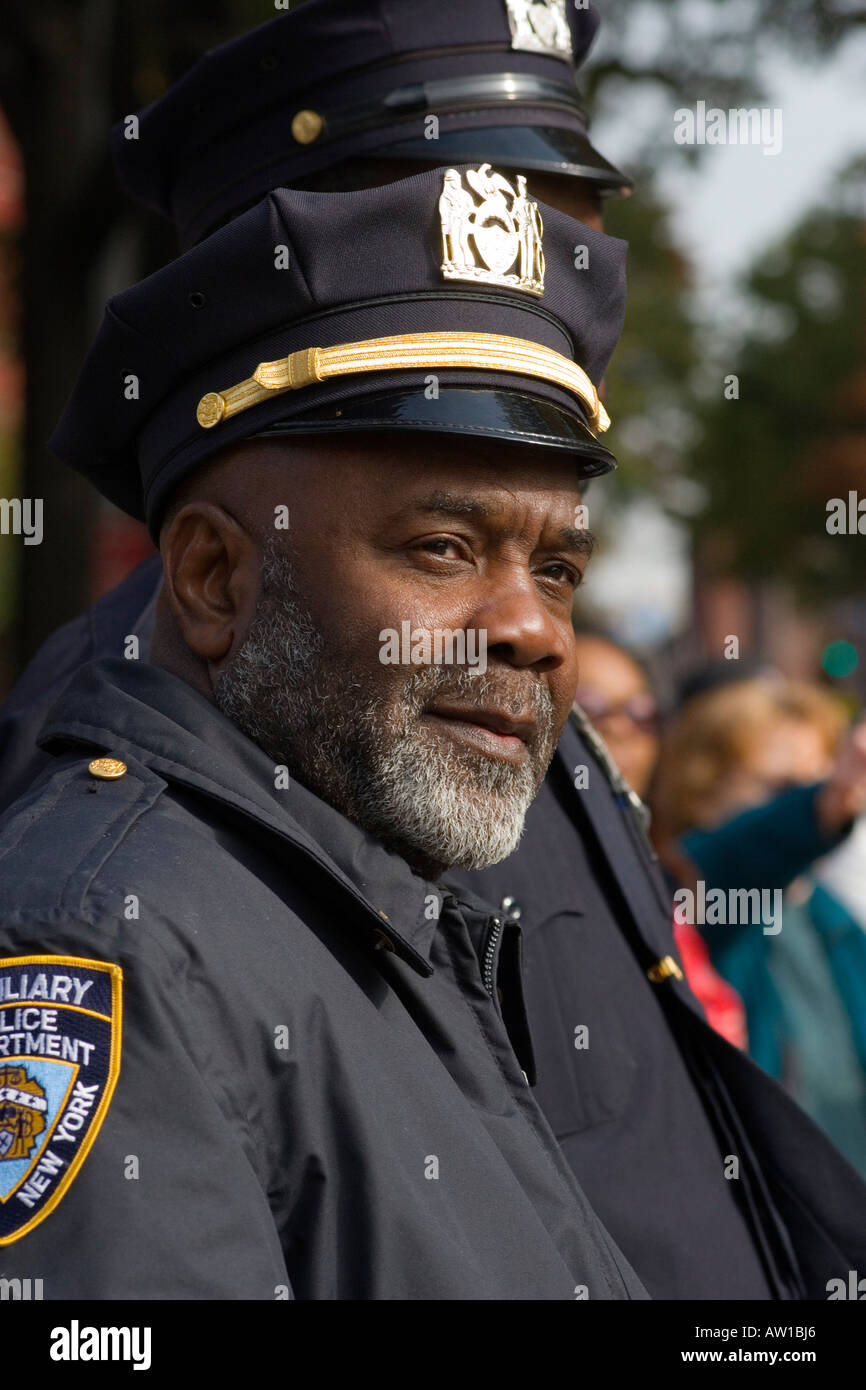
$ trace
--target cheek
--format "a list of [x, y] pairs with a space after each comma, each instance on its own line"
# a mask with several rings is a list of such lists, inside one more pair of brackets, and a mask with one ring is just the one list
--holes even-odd
[[348, 562], [337, 566], [334, 587], [323, 596], [325, 606], [339, 599], [341, 611], [340, 623], [356, 651], [373, 646], [374, 654], [378, 653], [381, 632], [386, 630], [401, 633], [406, 622], [411, 630], [461, 630], [471, 624], [477, 601], [471, 582], [458, 582], [450, 578], [403, 564], [400, 557], [358, 549]]
[[[375, 556], [365, 559], [355, 553], [348, 563], [345, 558], [331, 567], [329, 586], [318, 585], [314, 615], [325, 636], [329, 658], [343, 669], [367, 674], [379, 688], [402, 686], [411, 670], [401, 659], [408, 640], [403, 625], [409, 624], [409, 647], [414, 630], [458, 629], [463, 626], [463, 616], [452, 595], [446, 607], [443, 598], [417, 588]], [[400, 654], [400, 659], [394, 660], [394, 651]], [[383, 661], [383, 652], [392, 654]]]
[[554, 705], [555, 716], [563, 727], [577, 695], [578, 675], [578, 665], [576, 651], [566, 659], [561, 666], [547, 675], [547, 682]]

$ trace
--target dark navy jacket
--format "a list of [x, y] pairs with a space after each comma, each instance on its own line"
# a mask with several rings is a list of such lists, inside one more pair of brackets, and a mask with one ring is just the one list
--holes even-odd
[[[273, 762], [196, 691], [158, 667], [122, 659], [90, 664], [72, 681], [51, 721], [55, 762], [0, 821], [0, 1050], [16, 1062], [3, 1066], [0, 1167], [8, 1161], [8, 1104], [47, 1116], [24, 1187], [4, 1183], [4, 1223], [24, 1222], [0, 1254], [5, 1277], [42, 1279], [46, 1298], [149, 1299], [641, 1299], [647, 1294], [593, 1212], [531, 1094], [515, 929], [472, 898], [443, 891], [298, 783], [276, 787]], [[123, 971], [122, 1046], [114, 1098], [97, 1112], [108, 1052], [99, 1030], [110, 1004], [87, 1011], [105, 969]], [[55, 1125], [51, 1068], [74, 1031], [75, 1092]], [[114, 780], [99, 779], [89, 761], [102, 752], [126, 765]], [[100, 1129], [73, 1177], [83, 1123]], [[80, 984], [71, 1009], [69, 978]]]

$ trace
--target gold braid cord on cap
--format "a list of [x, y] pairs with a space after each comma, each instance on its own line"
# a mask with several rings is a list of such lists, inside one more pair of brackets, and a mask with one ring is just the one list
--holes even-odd
[[201, 428], [210, 428], [275, 395], [302, 388], [331, 378], [355, 373], [409, 369], [455, 368], [510, 372], [547, 381], [574, 393], [588, 411], [591, 427], [600, 434], [608, 429], [611, 422], [588, 375], [575, 362], [550, 348], [523, 339], [483, 333], [444, 332], [393, 336], [329, 347], [304, 349], [279, 360], [259, 364], [252, 377], [218, 392], [209, 392], [199, 401], [196, 417]]

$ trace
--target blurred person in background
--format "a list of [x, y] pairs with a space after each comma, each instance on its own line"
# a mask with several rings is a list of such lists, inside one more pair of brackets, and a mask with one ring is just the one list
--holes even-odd
[[578, 630], [579, 678], [577, 702], [604, 740], [614, 760], [631, 787], [646, 803], [660, 751], [660, 711], [648, 671], [634, 654], [603, 633]]
[[862, 1173], [866, 1173], [866, 937], [848, 908], [817, 877], [811, 866], [833, 846], [866, 806], [866, 724], [846, 736], [846, 720], [834, 699], [817, 686], [780, 679], [752, 679], [710, 690], [686, 702], [666, 735], [653, 800], [663, 858], [680, 881], [693, 886], [702, 878], [706, 889], [785, 889], [782, 920], [766, 931], [761, 922], [699, 923], [715, 968], [731, 983], [745, 1003], [750, 1056], [783, 1084]]
[[862, 930], [866, 931], [866, 813], [861, 813], [856, 820], [851, 832], [842, 844], [821, 860], [815, 867], [815, 879], [828, 890], [831, 896], [839, 901]]
[[[631, 651], [602, 632], [578, 629], [577, 642], [579, 669], [577, 704], [604, 741], [613, 760], [630, 788], [646, 805], [650, 799], [651, 787], [661, 751], [661, 712], [647, 668]], [[712, 1027], [737, 1047], [746, 1048], [746, 1024], [744, 1004], [736, 992], [713, 967], [706, 944], [692, 924], [673, 920], [674, 937], [690, 987], [701, 1003]]]

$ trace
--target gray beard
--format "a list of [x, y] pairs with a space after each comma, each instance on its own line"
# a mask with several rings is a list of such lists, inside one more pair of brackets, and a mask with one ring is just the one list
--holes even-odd
[[[545, 684], [516, 671], [430, 665], [408, 671], [402, 690], [384, 693], [364, 667], [346, 671], [346, 655], [330, 649], [297, 590], [286, 544], [272, 537], [263, 548], [260, 602], [248, 635], [213, 689], [219, 709], [268, 755], [325, 800], [425, 872], [451, 867], [481, 870], [512, 854], [522, 835], [526, 812], [541, 784], [555, 746], [553, 703]], [[434, 700], [445, 695], [460, 702], [480, 704], [494, 700], [519, 715], [529, 702], [538, 725], [528, 758], [518, 767], [450, 741], [427, 736], [420, 717]]]

